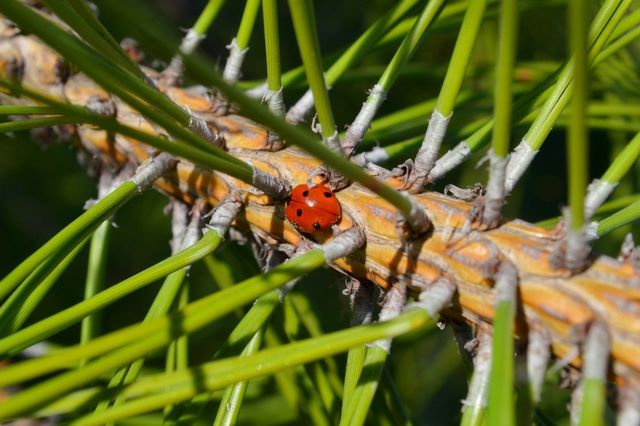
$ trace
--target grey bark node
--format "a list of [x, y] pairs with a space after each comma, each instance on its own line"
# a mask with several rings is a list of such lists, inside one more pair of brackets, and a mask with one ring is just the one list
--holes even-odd
[[198, 34], [192, 27], [187, 33], [182, 40], [180, 45], [179, 50], [182, 55], [188, 55], [194, 52], [200, 43], [206, 36]]
[[529, 146], [529, 144], [523, 139], [514, 150], [508, 161], [505, 182], [505, 190], [507, 194], [511, 193], [516, 184], [524, 173], [538, 152]]
[[[282, 303], [286, 297], [296, 286], [302, 277], [296, 277], [277, 289], [278, 294], [279, 298], [279, 302]], [[310, 250], [303, 246], [299, 245], [295, 248], [295, 252], [291, 255], [291, 259], [298, 257], [309, 251]], [[265, 273], [287, 260], [286, 254], [283, 258], [279, 259], [266, 268]]]
[[474, 359], [474, 371], [470, 385], [469, 385], [467, 397], [462, 401], [463, 407], [472, 408], [470, 407], [486, 408], [488, 399], [488, 386], [491, 367], [492, 355], [492, 335], [487, 331], [480, 331], [478, 338], [478, 349]]
[[629, 259], [633, 254], [636, 248], [636, 247], [633, 235], [630, 231], [625, 236], [624, 240], [620, 248], [620, 252], [618, 256], [618, 260], [623, 262]]
[[384, 304], [379, 315], [379, 321], [381, 322], [390, 320], [398, 316], [402, 312], [407, 300], [407, 286], [403, 281], [399, 281], [388, 290], [385, 296]]
[[268, 89], [268, 83], [264, 82], [246, 91], [245, 94], [250, 97], [262, 99], [265, 95], [265, 94]]
[[532, 394], [533, 400], [537, 402], [540, 401], [543, 385], [546, 377], [546, 373], [551, 354], [550, 349], [550, 338], [548, 332], [542, 327], [534, 325], [530, 329], [528, 335], [527, 358], [527, 374]]
[[103, 167], [100, 171], [100, 176], [98, 186], [98, 194], [96, 198], [87, 200], [83, 207], [86, 210], [90, 208], [126, 181], [132, 178], [135, 172], [135, 166], [131, 163], [127, 163], [115, 174], [106, 167]]
[[415, 165], [418, 170], [424, 174], [428, 174], [434, 166], [443, 140], [447, 130], [452, 114], [445, 116], [436, 108], [431, 115], [420, 149], [415, 158]]
[[298, 124], [304, 121], [309, 112], [311, 111], [314, 105], [314, 100], [312, 92], [309, 88], [300, 99], [287, 111], [286, 116], [286, 121], [292, 124]]
[[372, 150], [355, 155], [352, 159], [353, 162], [361, 166], [364, 166], [369, 163], [379, 164], [389, 159], [390, 158], [386, 150], [382, 147], [376, 146]]
[[353, 315], [351, 323], [352, 326], [370, 324], [373, 320], [373, 313], [374, 309], [373, 300], [373, 289], [367, 285], [363, 285], [358, 279], [352, 279], [348, 286], [350, 289], [350, 299]]
[[[389, 321], [397, 317], [402, 312], [407, 300], [407, 284], [401, 281], [391, 287], [386, 293], [384, 303], [379, 315], [379, 322]], [[383, 339], [379, 339], [371, 344], [377, 346], [389, 353], [391, 347], [392, 339], [390, 338]]]
[[482, 217], [482, 223], [490, 228], [497, 226], [501, 217], [501, 212], [505, 199], [505, 183], [506, 169], [508, 158], [498, 156], [491, 150], [489, 151], [490, 163], [489, 176], [484, 203]]
[[342, 154], [343, 152], [339, 137], [337, 130], [330, 136], [328, 137], [323, 137], [323, 142], [325, 146], [326, 146], [333, 151], [337, 153]]
[[572, 271], [579, 271], [583, 269], [587, 262], [587, 260], [591, 250], [585, 229], [584, 227], [578, 231], [571, 228], [570, 221], [566, 221], [569, 225], [567, 230], [566, 239], [565, 267]]
[[100, 200], [109, 194], [113, 189], [116, 177], [113, 171], [107, 167], [102, 167], [100, 171], [99, 181], [98, 186], [98, 194], [97, 199]]
[[243, 205], [242, 201], [238, 195], [234, 193], [232, 193], [226, 197], [218, 204], [213, 212], [209, 221], [206, 226], [209, 230], [217, 232], [223, 238], [231, 224], [238, 214]]
[[[201, 209], [204, 207], [204, 203], [199, 204], [195, 204], [192, 210], [192, 216], [190, 221], [184, 232], [182, 241], [180, 246], [180, 250], [183, 250], [193, 245], [200, 239], [201, 235], [202, 225], [201, 223], [202, 213]], [[189, 268], [192, 266], [190, 265], [185, 268]]]
[[151, 186], [155, 180], [160, 177], [176, 164], [176, 159], [169, 154], [165, 153], [161, 153], [156, 156], [147, 160], [140, 165], [130, 180], [137, 186], [138, 192], [143, 192]]
[[496, 305], [503, 301], [511, 303], [515, 306], [516, 305], [518, 281], [519, 281], [518, 272], [517, 268], [509, 261], [503, 260], [500, 265], [495, 277]]
[[451, 184], [447, 184], [444, 188], [443, 193], [446, 195], [450, 195], [455, 198], [469, 202], [474, 201], [480, 197], [485, 195], [486, 192], [484, 187], [479, 183], [475, 183], [473, 186], [465, 188], [460, 188], [455, 185]]
[[276, 115], [280, 116], [284, 116], [285, 112], [285, 106], [283, 96], [283, 88], [281, 87], [275, 91], [268, 89], [264, 93], [262, 98], [264, 102], [266, 102], [268, 106], [270, 111]]
[[229, 55], [223, 71], [223, 79], [227, 82], [234, 84], [240, 79], [242, 63], [249, 49], [248, 48], [240, 49], [235, 38], [233, 38], [229, 45], [226, 46], [229, 51]]
[[444, 278], [440, 278], [430, 285], [428, 288], [421, 292], [417, 301], [409, 305], [408, 308], [414, 307], [418, 307], [425, 310], [430, 317], [433, 318], [445, 307], [450, 303], [456, 290], [456, 286], [449, 280]]
[[171, 224], [172, 236], [170, 244], [172, 254], [176, 254], [181, 248], [187, 227], [187, 217], [189, 209], [187, 205], [179, 201], [172, 199], [170, 203], [171, 211]]
[[598, 208], [599, 208], [615, 189], [619, 183], [612, 183], [598, 179], [594, 179], [587, 189], [587, 193], [584, 201], [585, 215], [586, 219], [590, 219]]
[[[283, 96], [283, 90], [282, 86], [276, 91], [267, 88], [262, 98], [262, 102], [267, 104], [270, 111], [277, 116], [283, 117], [285, 113], [285, 106]], [[268, 130], [267, 133], [267, 150], [272, 151], [277, 151], [284, 148], [285, 146], [284, 142], [278, 134]]]
[[590, 379], [596, 379], [605, 382], [607, 377], [607, 372], [609, 363], [610, 349], [611, 342], [609, 332], [605, 323], [601, 321], [594, 321], [591, 325], [584, 344], [583, 355], [584, 362], [582, 372], [583, 380]]
[[584, 389], [584, 382], [588, 379], [594, 379], [606, 383], [607, 373], [609, 363], [610, 347], [610, 336], [606, 325], [603, 321], [596, 320], [591, 325], [583, 346], [583, 362], [581, 383], [575, 389], [572, 395], [570, 412], [572, 424], [577, 424], [582, 409]]
[[570, 421], [572, 426], [577, 426], [579, 421], [580, 414], [583, 397], [583, 387], [584, 386], [580, 385], [575, 387], [572, 393], [569, 407]]
[[189, 55], [194, 52], [200, 43], [205, 37], [204, 35], [199, 35], [192, 27], [184, 37], [181, 42], [179, 49], [179, 53], [172, 58], [170, 64], [163, 72], [164, 75], [171, 76], [174, 80], [174, 84], [176, 84], [183, 72], [183, 63], [182, 56]]
[[253, 169], [253, 174], [252, 185], [264, 193], [277, 199], [283, 199], [287, 197], [291, 190], [291, 187], [289, 183], [277, 177], [271, 175], [255, 167]]
[[224, 148], [224, 139], [216, 132], [210, 129], [205, 120], [196, 116], [187, 110], [190, 116], [189, 120], [188, 129], [192, 132], [202, 137], [210, 142], [214, 145], [219, 147]]
[[450, 150], [439, 159], [436, 162], [428, 176], [428, 180], [433, 182], [441, 178], [447, 173], [464, 162], [471, 156], [471, 149], [465, 141], [461, 141], [451, 150]]
[[351, 156], [357, 145], [362, 139], [369, 127], [373, 118], [386, 98], [386, 91], [383, 86], [379, 84], [375, 84], [372, 88], [367, 98], [355, 119], [349, 127], [342, 142], [342, 146], [344, 151], [347, 156]]
[[347, 256], [357, 250], [364, 245], [366, 238], [363, 230], [358, 227], [353, 227], [348, 230], [336, 236], [321, 246], [319, 247], [324, 253], [325, 260], [327, 264], [331, 263], [340, 258]]
[[411, 209], [409, 215], [405, 219], [413, 231], [418, 235], [426, 233], [430, 229], [432, 225], [430, 220], [423, 205], [421, 204], [414, 198], [410, 194], [406, 193], [405, 194], [411, 202]]
[[623, 242], [620, 248], [620, 251], [618, 255], [617, 260], [631, 265], [635, 273], [635, 277], [629, 281], [629, 287], [640, 288], [640, 246], [636, 246], [634, 241], [633, 234], [630, 232], [627, 233]]
[[622, 386], [618, 388], [618, 406], [619, 406], [616, 425], [620, 426], [640, 426], [640, 387], [637, 382], [623, 387]]
[[598, 231], [599, 226], [599, 222], [595, 221], [592, 221], [586, 226], [585, 231], [585, 237], [587, 240], [589, 242], [597, 240], [599, 238]]
[[279, 295], [279, 299], [280, 303], [282, 303], [286, 297], [295, 287], [298, 283], [300, 281], [301, 277], [292, 280], [288, 282], [279, 288], [277, 290]]

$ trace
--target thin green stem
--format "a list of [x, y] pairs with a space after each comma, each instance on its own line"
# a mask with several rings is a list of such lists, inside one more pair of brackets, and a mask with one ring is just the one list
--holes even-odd
[[427, 31], [442, 10], [444, 0], [431, 0], [426, 5], [412, 27], [403, 40], [403, 41], [378, 82], [387, 92], [389, 90], [397, 78], [401, 68], [406, 64], [413, 55], [424, 39]]
[[640, 155], [640, 133], [637, 133], [635, 136], [616, 157], [606, 171], [602, 176], [601, 180], [605, 181], [612, 184], [617, 184], [635, 163]]
[[[147, 323], [166, 315], [174, 302], [176, 297], [182, 288], [184, 288], [183, 283], [187, 273], [187, 268], [182, 268], [168, 275], [165, 279], [142, 323]], [[136, 381], [147, 359], [141, 358], [119, 370], [112, 376], [107, 387], [113, 388]], [[109, 406], [108, 401], [104, 401], [96, 406], [96, 412], [104, 411]], [[177, 341], [174, 341], [171, 346], [174, 357], [174, 362], [177, 362], [178, 356]], [[122, 404], [122, 400], [116, 399], [113, 403], [114, 406]]]
[[349, 400], [349, 405], [343, 409], [343, 414], [340, 421], [340, 426], [355, 425], [363, 425], [370, 410], [374, 395], [378, 387], [388, 354], [388, 351], [381, 347], [374, 345], [367, 349], [363, 365], [362, 373], [358, 381], [358, 385]]
[[0, 133], [10, 132], [55, 126], [57, 125], [74, 123], [78, 122], [77, 117], [64, 115], [66, 116], [59, 116], [40, 118], [30, 119], [0, 123]]
[[[248, 385], [248, 381], [242, 381], [226, 389], [218, 409], [217, 415], [214, 421], [214, 426], [229, 426], [236, 423]], [[263, 329], [260, 329], [252, 338], [242, 352], [241, 357], [253, 355], [258, 352], [262, 343]]]
[[58, 109], [64, 114], [76, 117], [76, 122], [84, 122], [92, 124], [109, 131], [127, 136], [160, 150], [185, 159], [203, 167], [223, 172], [239, 179], [246, 183], [253, 184], [253, 169], [250, 165], [223, 151], [219, 155], [186, 145], [176, 143], [165, 138], [148, 133], [122, 124], [116, 120], [100, 114], [93, 113], [84, 107], [76, 106], [58, 101], [34, 90], [0, 78], [0, 86], [7, 87], [13, 92], [25, 95], [34, 100], [41, 102]]
[[[293, 291], [289, 293], [288, 298], [295, 312], [307, 333], [311, 337], [317, 337], [324, 334], [322, 318], [313, 307], [309, 296], [300, 292]], [[328, 398], [330, 411], [334, 411], [334, 404], [338, 404], [336, 399], [342, 396], [343, 383], [337, 364], [333, 358], [328, 358], [314, 365], [314, 375], [323, 377], [316, 379], [325, 381], [330, 394]]]
[[[87, 276], [85, 286], [85, 300], [92, 297], [101, 291], [105, 287], [107, 260], [112, 224], [111, 219], [108, 219], [99, 226], [92, 236], [91, 240], [87, 270]], [[96, 312], [88, 316], [82, 320], [81, 329], [81, 343], [86, 343], [100, 334], [101, 328], [101, 318], [100, 314]]]
[[513, 329], [515, 317], [515, 307], [513, 302], [504, 300], [499, 302], [496, 308], [496, 315], [494, 323], [492, 359], [489, 383], [489, 393], [487, 413], [487, 425], [492, 426], [502, 425], [506, 426], [515, 425], [514, 370], [514, 346]]
[[279, 32], [278, 17], [277, 0], [262, 0], [263, 9], [264, 29], [264, 34], [266, 53], [267, 75], [268, 86], [269, 90], [274, 91], [280, 90], [282, 86], [281, 77], [280, 48]]
[[568, 130], [567, 153], [567, 165], [569, 172], [569, 206], [571, 213], [571, 228], [575, 231], [581, 231], [585, 221], [584, 212], [584, 197], [587, 184], [588, 148], [588, 137], [586, 125], [586, 112], [589, 95], [588, 86], [588, 73], [589, 69], [588, 52], [588, 38], [589, 4], [580, 0], [570, 0], [569, 5], [569, 25], [571, 50], [573, 54], [574, 66], [573, 95], [570, 121]]
[[[188, 368], [189, 364], [189, 341], [188, 336], [185, 335], [178, 338], [176, 344], [176, 365], [175, 363], [176, 370], [183, 370]], [[178, 310], [181, 310], [188, 306], [190, 298], [190, 291], [189, 282], [187, 281], [181, 286], [178, 302]]]
[[144, 81], [146, 77], [142, 72], [137, 64], [133, 62], [107, 30], [102, 25], [95, 15], [89, 8], [86, 2], [79, 0], [45, 0], [44, 2], [48, 9], [52, 11], [73, 29], [83, 39], [99, 52], [107, 58], [135, 75]]
[[498, 42], [498, 56], [496, 68], [496, 84], [494, 102], [494, 112], [495, 122], [493, 131], [492, 150], [494, 154], [502, 158], [506, 157], [509, 151], [511, 128], [511, 110], [514, 66], [516, 53], [518, 19], [517, 0], [502, 0], [501, 5], [500, 24]]
[[[532, 125], [523, 138], [532, 149], [538, 150], [541, 146], [552, 127], [555, 120], [567, 103], [569, 94], [573, 89], [573, 79], [575, 62], [572, 58], [564, 67], [550, 95], [546, 99], [541, 113]], [[608, 0], [602, 6], [593, 21], [589, 33], [589, 57], [591, 61], [599, 55], [617, 25], [632, 2], [628, 0]]]
[[261, 0], [247, 0], [245, 8], [238, 31], [236, 39], [239, 49], [243, 50], [248, 47], [250, 40], [260, 7]]
[[612, 231], [640, 219], [640, 200], [638, 200], [624, 208], [598, 222], [597, 232], [599, 237], [603, 236]]
[[[15, 354], [24, 348], [65, 328], [80, 320], [89, 314], [99, 310], [136, 290], [152, 283], [158, 279], [195, 262], [211, 252], [219, 245], [221, 238], [217, 232], [208, 232], [199, 242], [129, 278], [124, 280], [117, 284], [110, 287], [91, 298], [79, 303], [0, 340], [0, 354]], [[108, 195], [104, 200], [108, 199]]]
[[61, 111], [54, 107], [42, 106], [34, 106], [12, 105], [0, 105], [0, 115], [38, 115], [61, 114]]
[[[293, 278], [325, 265], [325, 258], [323, 250], [315, 249], [275, 268], [266, 274], [255, 276], [229, 289], [204, 298], [190, 304], [184, 309], [173, 314], [148, 323], [129, 327], [128, 334], [131, 343], [101, 358], [86, 365], [83, 369], [70, 371], [26, 390], [12, 397], [10, 401], [0, 406], [0, 419], [7, 419], [29, 412], [56, 398], [62, 393], [70, 391], [91, 382], [102, 375], [170, 344], [177, 335], [191, 334], [230, 312], [236, 308], [250, 302], [260, 295], [284, 284]], [[109, 412], [125, 409], [126, 404], [95, 415], [106, 422], [116, 420], [107, 418]], [[66, 356], [78, 356], [87, 351], [88, 344], [75, 349], [65, 351]], [[384, 329], [387, 332], [400, 330], [405, 333], [407, 322]], [[408, 324], [415, 326], [415, 321], [423, 319], [424, 314], [413, 313]], [[7, 374], [5, 369], [1, 380], [16, 379], [15, 372]], [[174, 372], [170, 377], [180, 377], [184, 374], [191, 375], [191, 370]], [[215, 232], [209, 232], [200, 242], [208, 241], [207, 236], [215, 235], [220, 238]], [[50, 359], [45, 358], [37, 360], [45, 367]], [[32, 374], [28, 369], [22, 369], [21, 375]], [[237, 381], [226, 383], [219, 382], [222, 387]], [[146, 332], [139, 335], [140, 329]], [[258, 370], [252, 368], [254, 374]]]
[[333, 137], [336, 131], [336, 127], [327, 88], [325, 83], [324, 72], [317, 33], [316, 24], [311, 0], [289, 0], [289, 6], [300, 53], [309, 85], [312, 91], [319, 122], [321, 126], [321, 133], [325, 139]]
[[[138, 187], [133, 181], [127, 181], [121, 185], [68, 225], [21, 263], [0, 281], [0, 300], [5, 297], [37, 267], [57, 250], [68, 244], [73, 246], [78, 244], [121, 206], [138, 193]], [[5, 352], [0, 349], [0, 353]]]
[[427, 30], [436, 18], [442, 9], [444, 0], [434, 0], [427, 2], [420, 15], [411, 29], [406, 35], [391, 61], [376, 84], [372, 87], [366, 100], [356, 117], [350, 125], [342, 142], [342, 149], [347, 156], [351, 156], [369, 128], [374, 117], [386, 98], [387, 93], [399, 75], [402, 67], [407, 63], [423, 40]]
[[[540, 103], [544, 104], [534, 116], [535, 120], [525, 135], [521, 144], [525, 143], [531, 148], [524, 151], [531, 151], [535, 154], [553, 126], [555, 114], [560, 115], [568, 97], [564, 96], [566, 85], [570, 82], [569, 71], [573, 62], [570, 61], [548, 76], [527, 93], [516, 100], [513, 107], [513, 120], [520, 120], [529, 112], [533, 105]], [[610, 43], [605, 50], [601, 45], [607, 40], [609, 31], [618, 28], [617, 23], [623, 25], [631, 20], [631, 15], [619, 21], [622, 15], [618, 13], [614, 14], [620, 2], [623, 12], [629, 5], [628, 1], [611, 0], [605, 3], [598, 13], [592, 25], [590, 36], [594, 41], [590, 52], [590, 57], [596, 57], [590, 66], [594, 67], [605, 59], [625, 46], [640, 35], [640, 31], [633, 31], [633, 36], [623, 37]], [[472, 153], [477, 152], [488, 143], [494, 120], [490, 119], [470, 136], [465, 139], [461, 144]], [[507, 176], [507, 184], [513, 187], [525, 169], [514, 167], [514, 172]], [[444, 170], [439, 172], [435, 179], [442, 177], [445, 173], [459, 165], [466, 157], [442, 166]], [[525, 168], [531, 161], [532, 156], [526, 160]], [[547, 122], [547, 127], [541, 126], [541, 122]], [[559, 99], [563, 103], [558, 105]]]
[[490, 161], [489, 174], [481, 221], [483, 227], [492, 228], [499, 224], [506, 195], [505, 186], [506, 167], [508, 162], [507, 155], [509, 151], [511, 131], [512, 100], [514, 67], [516, 51], [518, 19], [517, 0], [502, 0], [500, 10], [495, 90], [494, 95], [494, 110], [495, 124], [493, 130], [492, 147], [489, 155]]
[[[46, 357], [23, 362], [3, 369], [3, 373], [0, 377], [0, 387], [22, 382], [59, 369], [71, 366], [85, 358], [94, 358], [108, 353], [141, 340], [155, 333], [160, 333], [171, 327], [171, 321], [181, 320], [182, 316], [188, 316], [192, 313], [200, 313], [206, 315], [216, 309], [223, 309], [222, 315], [256, 299], [281, 285], [276, 285], [274, 279], [280, 279], [289, 278], [284, 281], [276, 281], [283, 284], [323, 265], [324, 256], [320, 250], [314, 250], [311, 254], [293, 263], [289, 262], [281, 268], [267, 276], [258, 276], [244, 281], [246, 287], [233, 286], [193, 302], [180, 313], [174, 313], [150, 322], [133, 325], [94, 339], [88, 344], [75, 346], [53, 353]], [[269, 287], [263, 290], [264, 280], [269, 283]], [[166, 336], [171, 342], [176, 336]]]
[[[428, 315], [422, 309], [411, 309], [393, 320], [372, 325], [356, 327], [314, 338], [262, 351], [254, 355], [213, 362], [199, 367], [203, 379], [202, 386], [208, 391], [221, 388], [230, 384], [272, 373], [292, 366], [317, 360], [382, 337], [391, 337], [421, 328], [429, 321]], [[188, 399], [202, 391], [192, 380], [193, 371], [189, 370], [171, 375], [151, 377], [132, 385], [126, 392], [147, 393], [149, 396], [136, 399], [127, 404], [104, 413], [100, 416], [88, 416], [77, 422], [77, 426], [86, 426], [119, 419], [154, 410], [169, 403]], [[160, 394], [154, 393], [158, 386], [171, 386], [171, 391]]]
[[[399, 18], [415, 5], [416, 0], [402, 0], [407, 3], [399, 3], [388, 20], [388, 14], [381, 18], [349, 48], [330, 53], [323, 57], [323, 62], [328, 63], [335, 62], [336, 69], [331, 73], [331, 68], [327, 71], [326, 78], [327, 83], [331, 85], [331, 81], [329, 73], [333, 74], [336, 79], [360, 57], [355, 57], [355, 51], [359, 52], [358, 55], [366, 53], [359, 45], [363, 43], [367, 44], [370, 36], [374, 36], [368, 32], [374, 29], [379, 30], [378, 23], [383, 21], [386, 23], [384, 29], [387, 33], [382, 35], [383, 38], [378, 38], [373, 48], [382, 48], [395, 43], [404, 37], [412, 26], [417, 18], [415, 17], [398, 22]], [[285, 72], [283, 76], [283, 87], [289, 87], [304, 82], [304, 66], [299, 66]], [[467, 6], [467, 1], [461, 1], [446, 6], [440, 15], [441, 19], [455, 17], [463, 13]], [[433, 28], [434, 32], [442, 32], [457, 24], [455, 20], [449, 19], [442, 26], [440, 20], [436, 21]], [[258, 81], [239, 83], [245, 88], [259, 85]]]
[[207, 4], [201, 13], [196, 22], [192, 28], [197, 34], [201, 36], [205, 34], [217, 16], [223, 5], [225, 4], [226, 0], [209, 0]]
[[244, 11], [238, 31], [237, 35], [226, 48], [230, 49], [223, 73], [223, 78], [228, 82], [234, 84], [240, 79], [242, 66], [245, 56], [248, 51], [249, 41], [254, 28], [260, 6], [260, 0], [247, 0]]
[[436, 108], [443, 116], [447, 117], [453, 112], [453, 108], [465, 74], [468, 63], [471, 57], [471, 52], [477, 38], [477, 34], [480, 27], [486, 6], [487, 0], [470, 0], [466, 10], [461, 29], [453, 51], [451, 59], [438, 98]]
[[334, 84], [345, 71], [358, 61], [370, 50], [371, 50], [384, 34], [396, 24], [399, 19], [419, 1], [415, 0], [401, 0], [393, 9], [378, 20], [350, 46], [328, 70], [326, 76], [327, 81], [329, 85]]
[[[626, 207], [639, 200], [640, 200], [640, 193], [635, 195], [629, 195], [617, 198], [606, 203], [601, 206], [596, 210], [595, 215], [597, 216], [601, 216], [608, 213], [614, 213], [621, 209]], [[561, 219], [560, 215], [555, 217], [536, 222], [536, 225], [544, 228], [549, 229], [555, 226]]]
[[4, 303], [0, 309], [0, 336], [4, 337], [19, 330], [69, 265], [77, 256], [84, 247], [88, 239], [75, 246], [63, 246], [49, 257], [25, 279]]
[[583, 397], [581, 403], [581, 410], [579, 420], [577, 424], [580, 426], [605, 426], [605, 416], [607, 396], [607, 391], [606, 384], [601, 380], [594, 378], [589, 378], [584, 380], [583, 385]]

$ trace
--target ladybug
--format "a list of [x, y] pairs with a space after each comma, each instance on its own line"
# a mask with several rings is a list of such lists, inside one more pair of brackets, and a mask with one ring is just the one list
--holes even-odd
[[318, 185], [311, 188], [305, 184], [300, 184], [293, 188], [285, 205], [285, 217], [289, 221], [301, 232], [306, 233], [312, 233], [328, 229], [339, 221], [341, 217], [341, 205], [331, 190], [323, 185]]

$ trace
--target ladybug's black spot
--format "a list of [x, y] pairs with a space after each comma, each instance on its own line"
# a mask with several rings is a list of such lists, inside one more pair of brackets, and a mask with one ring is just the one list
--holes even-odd
[[313, 226], [314, 229], [318, 229], [318, 231], [321, 227], [319, 223], [317, 222], [313, 222], [312, 226]]
[[307, 197], [309, 195], [309, 191], [307, 190], [306, 190], [301, 194], [305, 197]]
[[331, 198], [333, 194], [332, 193], [327, 191], [328, 192], [324, 192], [323, 195], [327, 198]]
[[301, 217], [302, 215], [302, 209], [297, 209], [296, 211], [296, 215], [297, 217]]

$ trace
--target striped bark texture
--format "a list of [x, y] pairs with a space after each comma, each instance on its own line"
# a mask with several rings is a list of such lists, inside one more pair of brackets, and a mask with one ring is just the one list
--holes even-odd
[[[368, 279], [384, 289], [401, 279], [417, 292], [443, 276], [458, 287], [454, 303], [442, 313], [448, 317], [463, 318], [474, 324], [490, 324], [494, 315], [494, 275], [500, 262], [511, 262], [519, 272], [519, 292], [522, 308], [518, 323], [518, 335], [524, 340], [527, 328], [542, 330], [551, 338], [553, 352], [558, 358], [577, 353], [590, 323], [599, 319], [607, 324], [612, 337], [611, 373], [621, 386], [637, 383], [640, 378], [640, 272], [631, 260], [618, 260], [605, 256], [595, 256], [586, 271], [573, 275], [553, 262], [562, 245], [562, 232], [546, 230], [518, 219], [505, 221], [494, 230], [479, 231], [467, 222], [473, 204], [433, 192], [422, 193], [415, 196], [426, 209], [433, 224], [432, 232], [418, 241], [401, 241], [398, 231], [399, 216], [395, 207], [356, 183], [336, 193], [343, 208], [343, 217], [338, 227], [347, 229], [355, 224], [366, 230], [366, 246], [357, 253], [335, 262], [334, 267], [360, 279]], [[82, 74], [68, 74], [66, 62], [40, 41], [3, 22], [0, 26], [0, 72], [5, 76], [19, 77], [23, 84], [74, 104], [92, 107], [99, 104], [107, 107], [122, 123], [156, 133], [158, 129], [125, 104], [102, 89]], [[165, 85], [153, 71], [145, 70], [163, 92], [177, 103], [208, 122], [210, 127], [223, 135], [230, 153], [270, 174], [286, 179], [292, 184], [302, 183], [321, 164], [297, 148], [289, 147], [277, 152], [269, 152], [269, 134], [263, 127], [240, 116], [231, 114], [223, 115], [220, 100], [204, 87], [173, 87]], [[251, 187], [231, 177], [197, 167], [186, 161], [179, 161], [174, 171], [157, 182], [155, 186], [161, 192], [189, 203], [203, 197], [214, 206], [232, 190], [245, 190], [246, 206], [234, 225], [251, 232], [270, 244], [300, 242], [301, 236], [284, 218], [284, 205], [254, 191]], [[75, 145], [103, 167], [119, 168], [128, 163], [140, 164], [153, 151], [137, 141], [84, 125], [63, 127]], [[33, 104], [31, 100], [0, 94], [2, 103]], [[377, 168], [377, 176], [398, 188], [402, 183]], [[332, 237], [331, 230], [313, 237], [319, 242]], [[577, 355], [570, 360], [574, 366], [580, 368], [581, 358]]]

